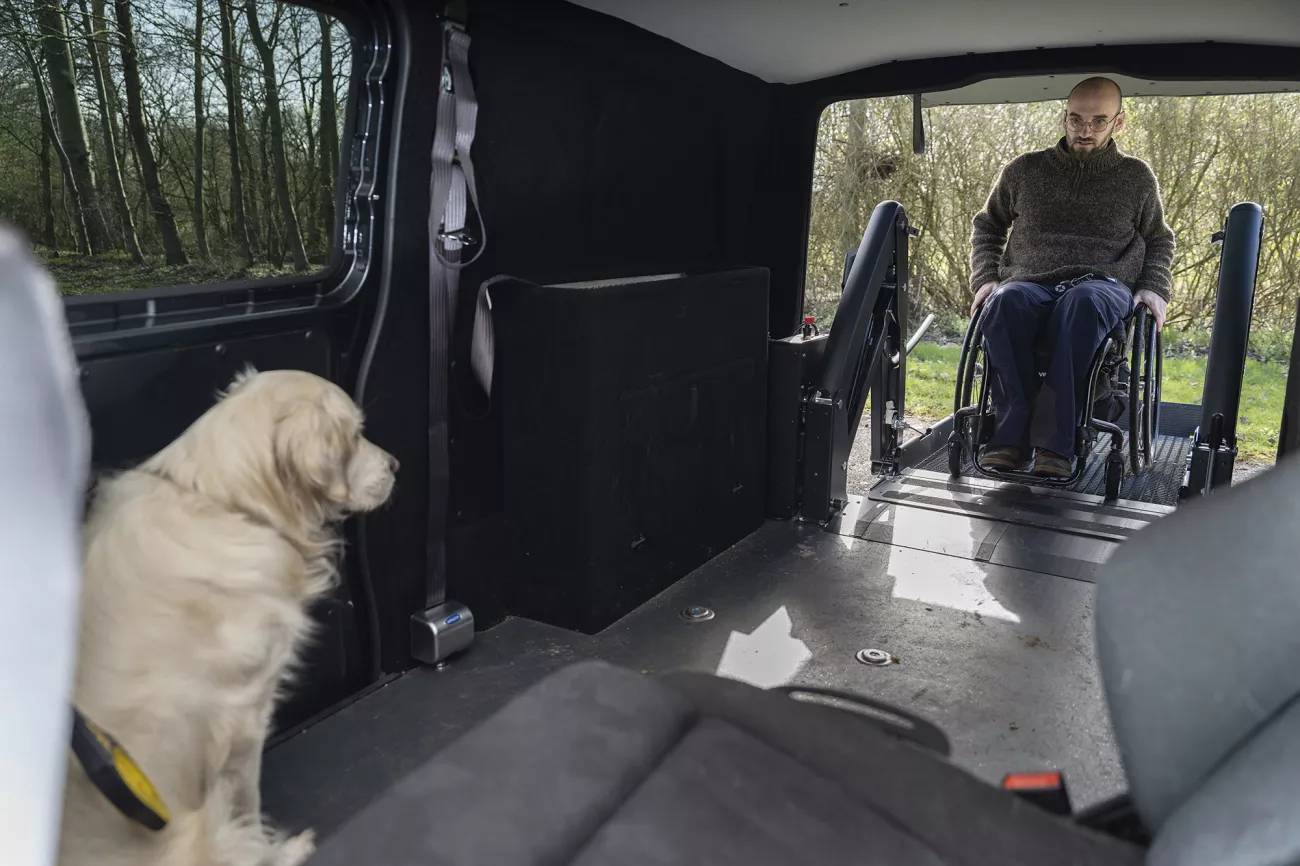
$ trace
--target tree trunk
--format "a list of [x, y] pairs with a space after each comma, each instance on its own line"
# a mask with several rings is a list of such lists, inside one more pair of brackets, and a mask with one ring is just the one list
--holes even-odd
[[142, 264], [144, 260], [126, 193], [117, 154], [117, 135], [114, 126], [107, 79], [109, 66], [107, 45], [104, 34], [107, 28], [107, 20], [104, 14], [104, 0], [94, 0], [93, 13], [87, 9], [87, 0], [78, 0], [79, 4], [96, 91], [106, 155], [106, 165], [125, 249], [135, 264]]
[[150, 140], [142, 102], [143, 90], [135, 41], [130, 0], [114, 0], [120, 42], [127, 106], [128, 124], [140, 165], [143, 180], [163, 246], [166, 264], [183, 265], [189, 261], [182, 245], [172, 209], [164, 191]]
[[317, 116], [314, 90], [308, 87], [309, 76], [304, 65], [305, 52], [302, 46], [302, 33], [296, 18], [290, 18], [294, 40], [294, 62], [303, 114], [303, 126], [307, 142], [307, 157], [303, 164], [303, 171], [305, 175], [306, 195], [302, 195], [302, 188], [294, 188], [295, 199], [299, 201], [306, 199], [305, 212], [302, 216], [305, 223], [304, 242], [310, 256], [314, 256], [322, 250], [319, 185], [317, 174], [319, 170], [319, 131], [316, 127]]
[[[15, 38], [31, 75], [37, 95], [38, 109], [44, 138], [54, 147], [59, 158], [65, 192], [76, 198], [76, 185], [67, 153], [63, 148], [55, 122], [41, 71], [44, 64], [43, 48], [40, 59], [26, 38], [21, 19], [12, 4], [8, 4], [11, 23], [14, 28]], [[70, 215], [64, 206], [65, 215], [69, 218], [76, 249], [83, 254], [89, 250], [84, 222], [79, 211], [74, 210]]]
[[104, 253], [110, 247], [109, 232], [99, 205], [93, 162], [78, 94], [66, 20], [60, 0], [40, 0], [37, 7], [39, 24], [49, 80], [54, 114], [57, 120], [63, 148], [69, 159], [75, 182], [77, 204], [85, 227], [88, 247], [92, 254]]
[[[210, 214], [215, 218], [211, 221], [216, 227], [222, 248], [228, 248], [234, 236], [228, 231], [229, 223], [223, 209], [223, 199], [219, 194], [211, 197], [205, 197]], [[216, 146], [206, 148], [207, 167], [205, 173], [205, 181], [221, 177], [216, 156], [219, 148]]]
[[266, 259], [278, 270], [284, 266], [284, 250], [279, 242], [280, 236], [276, 222], [273, 217], [272, 194], [273, 189], [270, 157], [268, 153], [268, 115], [264, 110], [260, 117], [260, 130], [258, 139], [259, 151], [260, 182], [259, 189], [262, 201], [262, 211], [265, 215], [264, 225], [266, 234], [263, 240]]
[[199, 256], [204, 259], [210, 258], [206, 234], [204, 203], [204, 160], [206, 117], [204, 98], [204, 80], [203, 47], [205, 21], [204, 16], [204, 0], [195, 0], [194, 69], [194, 181], [193, 208], [196, 242]]
[[[279, 207], [285, 244], [292, 256], [295, 270], [300, 272], [308, 270], [309, 265], [289, 189], [287, 162], [284, 143], [284, 133], [273, 48], [261, 30], [257, 12], [257, 0], [246, 0], [245, 8], [249, 24], [249, 32], [262, 62], [265, 87], [265, 112], [269, 119], [271, 156], [274, 168], [274, 185]], [[275, 40], [275, 33], [271, 32], [271, 40]]]
[[55, 228], [50, 151], [50, 136], [42, 124], [41, 137], [41, 144], [39, 156], [40, 169], [42, 225], [40, 236], [40, 242], [49, 249], [51, 255], [58, 256], [57, 239]]
[[321, 50], [320, 58], [322, 86], [320, 120], [321, 125], [320, 142], [320, 168], [319, 173], [320, 217], [326, 240], [327, 251], [332, 248], [335, 225], [335, 179], [339, 171], [339, 134], [333, 63], [332, 38], [332, 21], [327, 15], [317, 13], [321, 31]]
[[243, 167], [239, 143], [239, 114], [240, 88], [234, 60], [235, 43], [233, 14], [230, 5], [230, 0], [219, 0], [218, 7], [222, 46], [222, 73], [227, 105], [227, 140], [231, 170], [230, 204], [232, 216], [232, 235], [238, 254], [246, 269], [251, 268], [253, 263], [244, 205]]
[[[236, 40], [232, 44], [232, 56], [237, 60], [234, 80], [237, 136], [242, 162], [248, 172], [249, 186], [244, 189], [247, 197], [245, 203], [249, 236], [255, 258], [260, 256], [263, 252], [262, 214], [259, 208], [256, 178], [256, 165], [248, 140], [248, 129], [243, 96], [244, 81], [243, 74], [246, 68], [243, 63], [243, 46]], [[231, 0], [232, 40], [236, 35], [233, 0]]]

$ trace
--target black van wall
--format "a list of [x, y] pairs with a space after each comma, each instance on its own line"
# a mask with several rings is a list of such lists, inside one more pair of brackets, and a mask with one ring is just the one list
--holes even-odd
[[[773, 295], [789, 309], [773, 311], [772, 322], [793, 322], [796, 266], [776, 267], [773, 238], [797, 238], [800, 230], [771, 219], [782, 188], [781, 136], [774, 122], [779, 89], [620, 21], [566, 3], [478, 0], [470, 4], [471, 63], [480, 109], [473, 154], [488, 234], [487, 251], [463, 276], [457, 338], [457, 387], [452, 416], [449, 593], [472, 607], [481, 623], [497, 620], [511, 609], [501, 592], [501, 486], [497, 414], [467, 374], [467, 346], [475, 293], [481, 281], [500, 273], [543, 282], [753, 265], [772, 267]], [[404, 157], [409, 186], [427, 185], [429, 128], [438, 80], [434, 8], [407, 7], [413, 33], [419, 34], [407, 113], [409, 142], [424, 150]], [[422, 250], [406, 262], [411, 291], [428, 283]], [[391, 611], [390, 629], [419, 604], [419, 586], [402, 588], [404, 609]], [[422, 203], [409, 205], [409, 224], [423, 217], [427, 191]], [[556, 424], [564, 424], [565, 406], [556, 406]], [[664, 335], [665, 340], [693, 338], [685, 333]], [[422, 547], [404, 542], [411, 556]]]

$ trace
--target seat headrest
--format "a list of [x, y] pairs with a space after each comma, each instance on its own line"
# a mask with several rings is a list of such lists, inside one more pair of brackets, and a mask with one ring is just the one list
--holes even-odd
[[[1136, 807], [1151, 831], [1156, 831], [1235, 752], [1263, 733], [1300, 693], [1300, 463], [1293, 457], [1245, 484], [1191, 502], [1137, 534], [1118, 549], [1099, 577], [1096, 618], [1098, 658], [1116, 737]], [[1293, 805], [1300, 818], [1299, 797]]]
[[0, 799], [6, 804], [5, 863], [51, 863], [55, 858], [71, 723], [69, 701], [76, 658], [80, 581], [80, 519], [89, 459], [89, 429], [62, 304], [53, 282], [15, 230], [0, 222], [0, 550], [3, 556], [4, 605], [0, 605], [0, 692], [11, 702], [0, 718]]

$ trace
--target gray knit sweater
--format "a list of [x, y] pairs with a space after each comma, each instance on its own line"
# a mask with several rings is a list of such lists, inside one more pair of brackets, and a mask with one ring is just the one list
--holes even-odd
[[1122, 153], [1113, 140], [1105, 148], [1083, 160], [1071, 154], [1063, 137], [1054, 147], [1018, 156], [1003, 169], [982, 211], [974, 217], [972, 236], [972, 290], [992, 280], [1003, 282], [1017, 280], [1053, 284], [1089, 273], [1113, 277], [1135, 291], [1147, 288], [1168, 301], [1176, 236], [1165, 221], [1158, 183], [1145, 161]]

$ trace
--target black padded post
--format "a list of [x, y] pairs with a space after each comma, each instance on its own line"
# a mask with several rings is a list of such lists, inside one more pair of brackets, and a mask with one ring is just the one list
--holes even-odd
[[1260, 252], [1263, 218], [1261, 207], [1252, 201], [1236, 204], [1230, 211], [1225, 224], [1216, 305], [1202, 399], [1202, 419], [1195, 438], [1184, 496], [1200, 495], [1231, 484], [1237, 446], [1236, 428], [1253, 305], [1255, 280]]
[[1253, 307], [1256, 272], [1260, 253], [1263, 218], [1261, 206], [1250, 201], [1236, 204], [1230, 211], [1226, 223], [1220, 268], [1217, 298], [1203, 393], [1202, 431], [1208, 431], [1213, 415], [1220, 414], [1224, 417], [1224, 439], [1229, 448], [1236, 445], [1235, 429], [1239, 413], [1240, 396]]
[[1297, 303], [1296, 321], [1285, 393], [1277, 456], [1279, 461], [1290, 454], [1300, 452], [1300, 303]]

